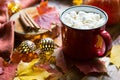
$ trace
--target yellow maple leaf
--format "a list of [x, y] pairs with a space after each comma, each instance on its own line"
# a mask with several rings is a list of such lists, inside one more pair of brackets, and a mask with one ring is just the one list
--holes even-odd
[[110, 62], [117, 66], [119, 69], [120, 65], [120, 45], [114, 45], [112, 48], [110, 58]]
[[46, 71], [47, 70], [40, 68], [42, 69], [36, 69], [38, 70], [34, 69], [34, 64], [38, 62], [39, 59], [35, 59], [30, 62], [28, 64], [27, 62], [23, 62], [21, 61], [18, 66], [17, 69], [17, 73], [15, 78], [13, 79], [16, 80], [44, 80], [48, 77], [50, 77], [48, 76], [52, 74]]
[[83, 0], [73, 0], [73, 4], [76, 5], [81, 5], [83, 2]]

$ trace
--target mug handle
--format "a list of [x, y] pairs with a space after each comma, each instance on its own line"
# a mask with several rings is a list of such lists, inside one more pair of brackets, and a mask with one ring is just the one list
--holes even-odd
[[111, 50], [112, 46], [112, 39], [109, 33], [105, 30], [101, 30], [99, 34], [100, 34], [100, 37], [101, 35], [105, 43], [106, 48], [104, 54], [102, 55], [101, 56], [98, 52], [98, 57], [102, 57], [106, 56], [108, 51]]

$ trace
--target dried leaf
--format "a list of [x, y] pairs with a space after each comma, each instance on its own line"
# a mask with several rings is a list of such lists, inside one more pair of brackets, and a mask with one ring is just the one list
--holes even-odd
[[60, 67], [60, 70], [61, 68], [63, 72], [67, 72], [68, 71], [66, 61], [64, 57], [64, 55], [62, 51], [62, 48], [57, 48], [55, 51], [54, 55], [56, 56], [56, 65]]
[[73, 4], [76, 5], [81, 5], [83, 2], [83, 0], [73, 0]]
[[5, 66], [3, 70], [4, 70], [4, 72], [1, 76], [0, 74], [0, 79], [3, 80], [13, 80], [13, 79], [15, 76], [17, 65], [18, 64], [10, 64], [7, 66]]
[[40, 70], [40, 68], [38, 69], [34, 68], [34, 64], [38, 62], [39, 59], [35, 59], [30, 62], [28, 64], [27, 62], [23, 62], [21, 61], [18, 66], [17, 71], [17, 76], [13, 79], [16, 80], [44, 80], [48, 77], [50, 76], [48, 75], [52, 74], [46, 71], [46, 70], [41, 68]]
[[40, 4], [41, 5], [37, 7], [37, 8], [39, 15], [41, 15], [51, 11], [54, 11], [55, 9], [55, 7], [49, 7], [48, 5], [48, 1], [43, 1], [45, 2], [41, 2]]
[[[13, 80], [14, 77], [16, 72], [17, 64], [8, 64], [10, 63], [3, 64], [5, 63], [3, 59], [0, 57], [0, 69], [1, 69], [0, 73], [1, 73], [0, 76], [0, 80]], [[1, 71], [2, 71], [3, 72], [1, 72]]]
[[56, 58], [56, 65], [60, 67], [63, 71], [63, 72], [67, 72], [68, 70], [68, 68], [72, 67], [74, 65], [80, 70], [78, 71], [85, 73], [83, 74], [96, 73], [103, 73], [107, 72], [106, 67], [104, 62], [98, 59], [94, 59], [89, 61], [84, 61], [82, 62], [83, 61], [79, 62], [72, 61], [69, 57], [68, 60], [66, 56], [65, 58], [62, 51], [62, 48], [58, 48], [57, 50], [56, 48], [56, 54], [55, 52]]
[[85, 74], [94, 73], [103, 73], [107, 72], [106, 68], [103, 62], [98, 59], [93, 60], [84, 62], [80, 62], [76, 64], [76, 66], [79, 70]]
[[41, 2], [40, 6], [37, 6], [37, 10], [39, 14], [39, 15], [34, 18], [34, 20], [41, 28], [49, 30], [51, 29], [51, 25], [55, 24], [56, 25], [61, 25], [59, 18], [59, 14], [56, 8], [54, 7], [52, 7], [48, 6], [48, 1], [44, 1], [46, 2]]
[[120, 45], [114, 45], [112, 48], [110, 58], [110, 62], [117, 66], [119, 69], [120, 65]]
[[41, 15], [38, 16], [34, 19], [35, 21], [41, 28], [50, 30], [52, 25], [55, 24], [55, 25], [59, 25], [60, 23], [59, 16], [57, 12], [55, 11], [51, 11], [49, 12], [44, 14], [40, 16]]

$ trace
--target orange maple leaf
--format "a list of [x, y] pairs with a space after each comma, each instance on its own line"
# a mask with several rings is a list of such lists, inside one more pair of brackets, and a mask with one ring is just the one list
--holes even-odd
[[55, 7], [49, 7], [48, 5], [48, 1], [44, 1], [39, 4], [41, 5], [37, 7], [37, 8], [39, 15], [41, 15], [48, 12], [56, 10], [55, 9]]

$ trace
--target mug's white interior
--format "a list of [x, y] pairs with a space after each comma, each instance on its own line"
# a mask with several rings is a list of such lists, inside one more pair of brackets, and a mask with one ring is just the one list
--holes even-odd
[[[65, 24], [63, 20], [64, 16], [66, 16], [66, 14], [71, 12], [74, 11], [78, 12], [81, 11], [89, 12], [96, 13], [100, 14], [101, 17], [105, 19], [105, 21], [103, 25], [102, 26], [106, 24], [108, 20], [108, 16], [107, 16], [106, 12], [99, 8], [94, 6], [86, 5], [82, 5], [78, 6], [73, 6], [67, 9], [62, 13], [60, 18], [63, 24], [64, 23]], [[101, 26], [100, 25], [100, 27], [101, 27]]]

